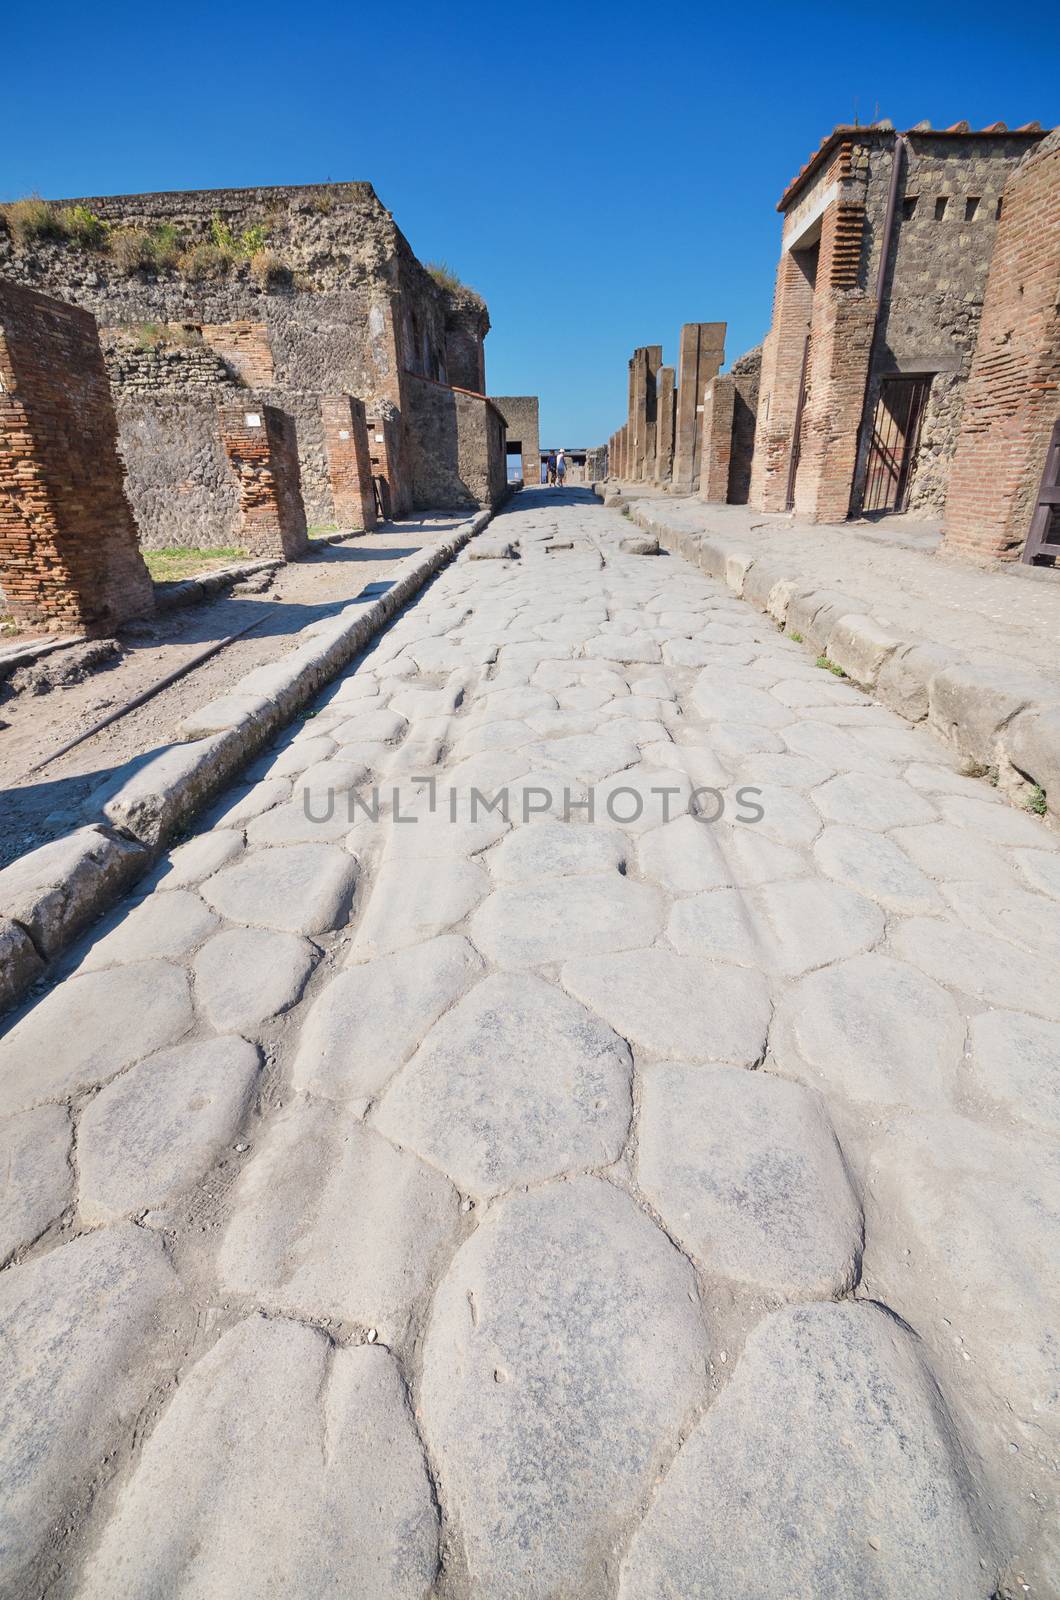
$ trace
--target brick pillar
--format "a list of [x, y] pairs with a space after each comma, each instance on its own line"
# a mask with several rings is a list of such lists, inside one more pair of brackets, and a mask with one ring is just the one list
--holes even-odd
[[1023, 160], [1007, 183], [985, 293], [981, 325], [966, 390], [959, 438], [948, 490], [943, 548], [960, 553], [1016, 559], [1027, 539], [1052, 428], [1060, 418], [1060, 305], [1056, 294], [1060, 276], [1060, 131], [1054, 131]]
[[11, 613], [21, 622], [47, 631], [106, 633], [126, 619], [154, 610], [153, 588], [139, 548], [136, 527], [124, 490], [124, 470], [118, 452], [115, 414], [94, 317], [80, 309], [0, 279], [0, 579]]
[[239, 485], [241, 518], [239, 538], [251, 555], [291, 559], [304, 553], [308, 547], [306, 516], [302, 499], [294, 419], [272, 406], [261, 406], [256, 410], [247, 410], [242, 406], [226, 406], [219, 409], [222, 444]]
[[714, 503], [727, 502], [732, 448], [736, 382], [731, 375], [719, 376], [709, 381], [705, 389], [703, 406], [700, 484], [699, 495], [702, 500]]
[[863, 208], [832, 201], [822, 218], [819, 262], [814, 295], [798, 468], [794, 489], [795, 516], [814, 522], [844, 521], [850, 512], [861, 422], [876, 319], [876, 300], [863, 289], [843, 285], [856, 282], [864, 218]]
[[675, 410], [675, 368], [663, 365], [659, 370], [656, 388], [656, 447], [654, 473], [654, 481], [658, 484], [670, 483], [673, 461]]
[[771, 329], [763, 344], [757, 419], [749, 501], [755, 510], [780, 513], [786, 509], [792, 437], [799, 397], [805, 347], [813, 308], [815, 260], [808, 252], [783, 251], [778, 268]]
[[410, 501], [404, 478], [399, 469], [398, 426], [395, 416], [377, 412], [366, 418], [371, 469], [384, 520], [402, 516], [409, 508]]
[[321, 397], [321, 412], [331, 485], [335, 519], [340, 528], [356, 531], [371, 531], [376, 525], [377, 519], [365, 407], [361, 400], [347, 395]]
[[675, 434], [672, 482], [675, 493], [686, 494], [694, 492], [698, 485], [701, 441], [700, 410], [705, 383], [719, 372], [724, 359], [725, 322], [687, 324], [681, 328], [675, 414]]

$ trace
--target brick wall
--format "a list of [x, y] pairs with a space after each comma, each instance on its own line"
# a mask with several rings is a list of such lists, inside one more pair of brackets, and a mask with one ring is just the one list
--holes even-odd
[[814, 251], [784, 251], [778, 267], [771, 328], [763, 343], [758, 413], [749, 499], [755, 509], [766, 512], [781, 512], [786, 509], [792, 440], [799, 399], [800, 385], [813, 305], [818, 252]]
[[1006, 187], [986, 291], [978, 342], [968, 384], [946, 511], [944, 549], [1010, 560], [1018, 557], [1026, 540], [1051, 432], [1060, 412], [1060, 129], [1027, 156]]
[[348, 395], [322, 397], [321, 414], [330, 476], [334, 519], [341, 530], [370, 531], [377, 523], [374, 487], [365, 408], [362, 401]]
[[219, 409], [220, 432], [226, 454], [238, 484], [240, 500], [240, 542], [251, 555], [262, 557], [277, 556], [292, 560], [308, 548], [306, 516], [301, 494], [296, 431], [293, 419], [272, 406], [262, 406], [255, 412], [232, 406]]
[[96, 325], [91, 314], [0, 279], [0, 577], [7, 606], [20, 621], [46, 630], [108, 632], [122, 621], [154, 610], [153, 589], [139, 548], [117, 448], [117, 426]]

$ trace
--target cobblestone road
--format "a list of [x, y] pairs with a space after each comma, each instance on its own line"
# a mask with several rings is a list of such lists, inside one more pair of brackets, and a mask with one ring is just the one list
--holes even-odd
[[[812, 664], [766, 620], [680, 560], [623, 553], [629, 523], [578, 494], [533, 491], [516, 500], [163, 865], [145, 892], [82, 945], [64, 978], [0, 1040], [0, 1146], [5, 1177], [0, 1292], [0, 1590], [110, 1600], [228, 1595], [509, 1600], [846, 1600], [1055, 1595], [1056, 1243], [1060, 1041], [1060, 855], [1054, 835], [956, 771], [945, 749]], [[470, 559], [518, 539], [521, 559]]]

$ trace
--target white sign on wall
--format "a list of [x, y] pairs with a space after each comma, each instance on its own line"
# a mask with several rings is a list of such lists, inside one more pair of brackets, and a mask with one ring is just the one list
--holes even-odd
[[256, 428], [261, 426], [261, 416], [257, 413], [247, 413], [245, 416], [245, 426]]

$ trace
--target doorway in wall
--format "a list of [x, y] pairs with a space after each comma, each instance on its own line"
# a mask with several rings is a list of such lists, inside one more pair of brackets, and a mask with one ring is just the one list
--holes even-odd
[[522, 455], [522, 446], [520, 441], [509, 440], [506, 445], [507, 469], [507, 479], [509, 483], [521, 480], [523, 476]]
[[873, 421], [862, 510], [866, 516], [903, 512], [906, 507], [910, 480], [919, 444], [923, 416], [932, 378], [931, 374], [890, 376], [883, 379]]

